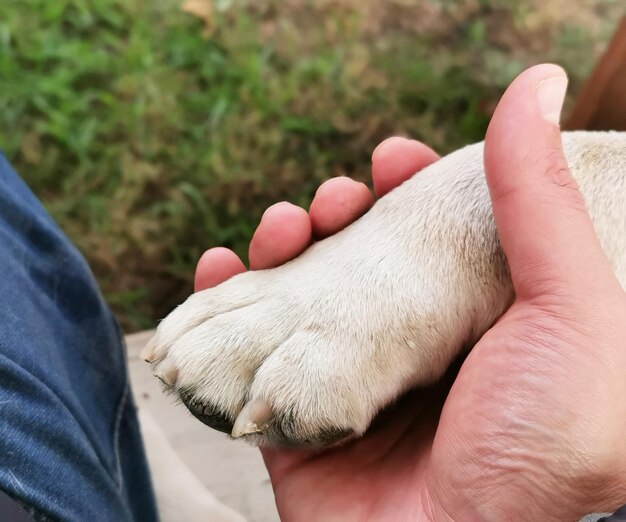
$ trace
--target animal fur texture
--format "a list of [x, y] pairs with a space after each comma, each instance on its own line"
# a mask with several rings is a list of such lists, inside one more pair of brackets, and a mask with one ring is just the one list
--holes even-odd
[[[244, 407], [255, 416], [255, 429], [244, 432], [249, 442], [268, 445], [326, 445], [364, 432], [376, 414], [408, 389], [436, 381], [464, 347], [471, 347], [512, 303], [514, 294], [507, 264], [499, 244], [483, 170], [483, 143], [456, 151], [422, 171], [379, 200], [367, 214], [342, 231], [313, 245], [301, 256], [278, 268], [241, 274], [214, 288], [196, 293], [161, 322], [149, 351], [156, 372], [176, 377], [165, 380], [200, 421], [229, 433]], [[626, 287], [626, 134], [578, 132], [562, 134], [568, 165], [582, 193], [601, 244], [622, 287]]]

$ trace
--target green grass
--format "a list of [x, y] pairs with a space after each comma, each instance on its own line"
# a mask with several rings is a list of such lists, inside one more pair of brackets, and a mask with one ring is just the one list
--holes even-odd
[[0, 20], [0, 146], [88, 259], [108, 299], [127, 331], [150, 326], [190, 292], [195, 261], [208, 246], [227, 245], [245, 257], [248, 240], [265, 206], [284, 198], [306, 206], [320, 181], [339, 174], [367, 180], [370, 152], [380, 140], [394, 133], [416, 136], [443, 152], [482, 138], [493, 106], [509, 81], [527, 65], [546, 60], [561, 62], [569, 71], [573, 92], [578, 89], [609, 37], [620, 9], [619, 1], [588, 1], [572, 15], [555, 15], [555, 2], [440, 1], [348, 2], [214, 1], [210, 26], [182, 11], [177, 0], [4, 0]]

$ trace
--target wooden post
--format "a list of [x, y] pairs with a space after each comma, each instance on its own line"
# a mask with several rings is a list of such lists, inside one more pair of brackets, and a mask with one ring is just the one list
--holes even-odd
[[567, 130], [626, 130], [626, 17], [623, 17], [610, 44], [581, 91], [570, 115], [563, 127]]

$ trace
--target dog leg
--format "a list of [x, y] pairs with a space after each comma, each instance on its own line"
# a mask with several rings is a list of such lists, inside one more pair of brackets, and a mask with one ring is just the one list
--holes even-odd
[[[162, 322], [146, 354], [168, 389], [179, 396], [195, 416], [210, 426], [258, 444], [325, 445], [363, 433], [379, 410], [410, 388], [437, 380], [464, 346], [472, 346], [508, 307], [514, 298], [509, 271], [497, 237], [482, 167], [482, 144], [476, 144], [446, 156], [379, 200], [367, 214], [339, 233], [312, 246], [298, 258], [278, 268], [241, 274], [216, 287], [193, 295]], [[563, 133], [566, 158], [586, 202], [603, 249], [622, 285], [626, 287], [626, 133]]]

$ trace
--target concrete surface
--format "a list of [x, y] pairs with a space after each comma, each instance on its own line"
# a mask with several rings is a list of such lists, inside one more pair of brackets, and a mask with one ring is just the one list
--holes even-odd
[[158, 381], [152, 375], [148, 364], [139, 358], [139, 353], [153, 332], [149, 331], [126, 336], [128, 351], [130, 376], [135, 398], [139, 407], [147, 409], [161, 426], [172, 445], [194, 473], [222, 502], [232, 507], [241, 513], [251, 522], [273, 522], [279, 520], [275, 506], [269, 479], [258, 450], [229, 439], [223, 434], [208, 428], [198, 421], [182, 406], [173, 404], [171, 399], [162, 394]]

